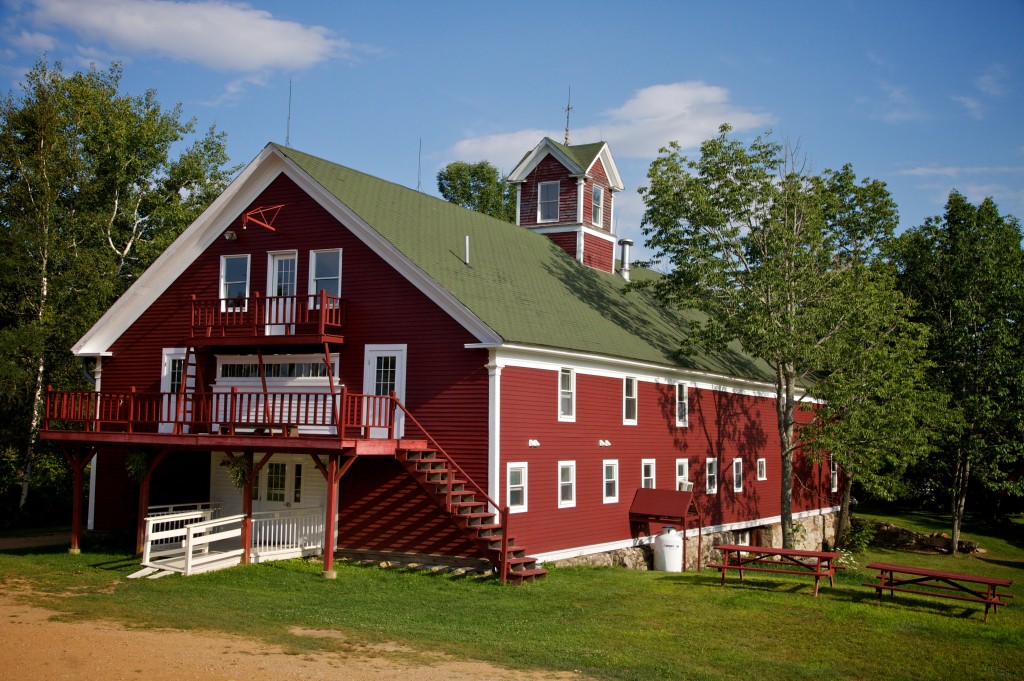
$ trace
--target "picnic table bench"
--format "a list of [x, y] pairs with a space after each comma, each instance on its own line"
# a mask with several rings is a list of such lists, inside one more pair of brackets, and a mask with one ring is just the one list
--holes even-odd
[[750, 571], [789, 574], [806, 574], [814, 577], [814, 597], [818, 595], [819, 581], [825, 577], [829, 578], [830, 586], [834, 587], [834, 572], [845, 567], [833, 563], [843, 554], [832, 552], [740, 545], [721, 544], [713, 548], [723, 552], [725, 558], [722, 564], [710, 564], [709, 567], [716, 568], [721, 571], [724, 586], [727, 570], [738, 570], [742, 582], [744, 571]]
[[1012, 598], [1012, 594], [998, 592], [999, 587], [1010, 587], [1012, 580], [941, 571], [911, 566], [875, 562], [867, 565], [867, 569], [878, 569], [879, 573], [878, 582], [865, 582], [864, 586], [874, 587], [878, 597], [878, 604], [881, 605], [883, 590], [888, 590], [893, 597], [895, 591], [982, 603], [985, 604], [985, 622], [990, 608], [997, 613], [997, 607], [1009, 605], [1005, 599]]

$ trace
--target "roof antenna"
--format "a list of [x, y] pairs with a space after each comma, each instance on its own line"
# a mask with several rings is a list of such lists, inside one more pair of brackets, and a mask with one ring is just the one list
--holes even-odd
[[570, 126], [570, 112], [574, 109], [571, 105], [571, 87], [570, 85], [568, 94], [567, 105], [565, 108], [566, 114], [566, 122], [564, 142], [565, 146], [570, 146], [569, 130]]
[[417, 191], [422, 192], [421, 182], [422, 166], [422, 137], [419, 140], [418, 162], [417, 173]]
[[289, 82], [288, 112], [286, 127], [286, 141], [285, 146], [290, 147], [290, 129], [291, 115], [292, 93], [292, 80], [290, 77]]

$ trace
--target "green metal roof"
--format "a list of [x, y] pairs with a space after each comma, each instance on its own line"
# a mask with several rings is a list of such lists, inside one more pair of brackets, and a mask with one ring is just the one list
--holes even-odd
[[580, 166], [583, 171], [587, 171], [605, 145], [605, 142], [598, 142], [580, 145], [571, 145], [569, 146], [559, 143], [551, 138], [547, 138], [553, 146], [557, 148]]
[[[555, 348], [679, 367], [762, 381], [772, 380], [768, 366], [735, 350], [722, 353], [678, 355], [686, 315], [659, 306], [650, 295], [640, 291], [627, 291], [623, 277], [583, 266], [545, 237], [518, 226], [477, 213], [445, 201], [289, 148], [273, 146], [357, 215], [508, 343]], [[464, 262], [465, 238], [469, 236], [469, 263]]]

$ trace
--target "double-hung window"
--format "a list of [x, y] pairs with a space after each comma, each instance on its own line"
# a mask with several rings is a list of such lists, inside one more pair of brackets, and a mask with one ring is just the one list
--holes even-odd
[[594, 186], [592, 190], [592, 223], [600, 227], [603, 222], [603, 200], [604, 192], [602, 187]]
[[575, 374], [573, 370], [568, 368], [561, 368], [559, 375], [559, 404], [558, 421], [575, 421]]
[[560, 461], [558, 464], [559, 477], [558, 490], [558, 508], [565, 508], [574, 507], [576, 504], [575, 492], [576, 488], [576, 465], [574, 461]]
[[221, 307], [223, 311], [245, 311], [249, 294], [249, 263], [250, 259], [248, 254], [243, 255], [226, 255], [221, 257], [220, 270], [220, 289]]
[[527, 463], [523, 462], [509, 462], [507, 465], [507, 492], [506, 501], [510, 512], [514, 513], [527, 511], [527, 477], [528, 470]]
[[618, 503], [618, 460], [603, 460], [603, 503]]
[[717, 494], [717, 458], [707, 458], [705, 463], [706, 485], [706, 494]]
[[688, 388], [686, 383], [676, 383], [675, 390], [675, 403], [676, 427], [688, 427]]
[[655, 473], [656, 463], [654, 459], [643, 459], [641, 463], [641, 488], [656, 488], [656, 480]]
[[560, 184], [557, 180], [553, 182], [543, 182], [538, 185], [538, 222], [554, 222], [558, 220], [559, 214], [559, 202]]
[[324, 291], [327, 296], [336, 297], [341, 295], [341, 249], [330, 249], [328, 250], [315, 250], [310, 252], [309, 285], [308, 292], [319, 300], [320, 291]]
[[625, 377], [623, 385], [623, 423], [626, 425], [637, 425], [637, 379], [634, 377]]
[[676, 485], [675, 489], [678, 491], [684, 491], [690, 489], [690, 486], [688, 470], [688, 459], [683, 458], [679, 459], [676, 459]]
[[758, 481], [762, 481], [767, 480], [767, 473], [766, 458], [758, 458], [756, 463], [757, 467], [756, 472], [756, 477]]
[[741, 458], [735, 458], [732, 465], [733, 487], [733, 492], [742, 492], [743, 486], [743, 463]]

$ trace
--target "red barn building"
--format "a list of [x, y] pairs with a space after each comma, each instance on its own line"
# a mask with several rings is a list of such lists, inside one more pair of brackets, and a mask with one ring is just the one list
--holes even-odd
[[[769, 367], [735, 349], [713, 354], [678, 355], [685, 317], [628, 286], [628, 249], [616, 270], [613, 195], [624, 188], [606, 143], [566, 146], [545, 138], [508, 176], [518, 186], [518, 225], [512, 225], [291, 149], [270, 144], [72, 349], [78, 356], [95, 361], [95, 391], [50, 394], [43, 437], [59, 442], [81, 478], [91, 461], [87, 526], [98, 531], [136, 530], [148, 565], [178, 570], [186, 559], [166, 545], [194, 525], [186, 539], [203, 545], [190, 567], [221, 554], [228, 563], [319, 552], [332, 544], [338, 552], [442, 556], [488, 560], [518, 582], [544, 573], [538, 563], [627, 549], [649, 541], [630, 524], [629, 507], [638, 487], [675, 490], [691, 482], [704, 536], [777, 544], [781, 463]], [[838, 501], [836, 471], [827, 465], [798, 460], [793, 509], [809, 543], [821, 544]], [[325, 572], [331, 574], [333, 550], [326, 551]], [[658, 275], [635, 267], [633, 279]]]

